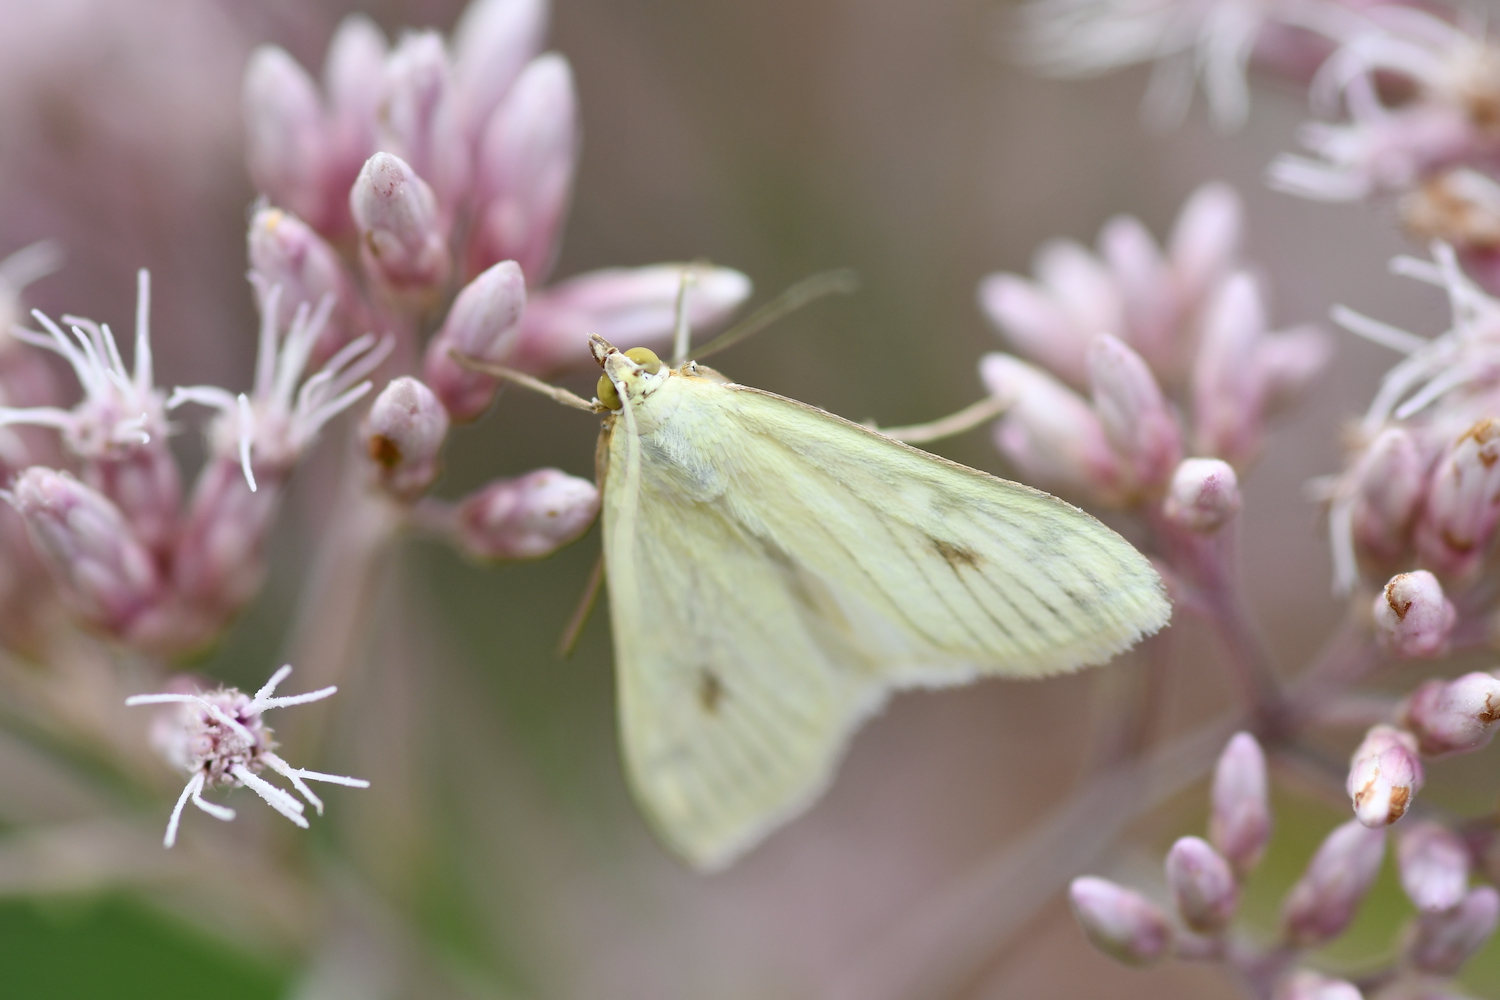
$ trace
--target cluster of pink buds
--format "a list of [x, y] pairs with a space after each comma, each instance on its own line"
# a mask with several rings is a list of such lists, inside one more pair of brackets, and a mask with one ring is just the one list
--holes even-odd
[[1117, 506], [1157, 500], [1165, 493], [1184, 454], [1216, 458], [1241, 469], [1259, 453], [1267, 417], [1322, 369], [1330, 350], [1321, 331], [1308, 327], [1271, 332], [1259, 283], [1239, 262], [1242, 214], [1238, 196], [1224, 185], [1210, 184], [1197, 191], [1185, 205], [1165, 249], [1132, 217], [1116, 217], [1100, 233], [1097, 255], [1069, 240], [1050, 243], [1037, 254], [1034, 280], [1004, 273], [986, 277], [979, 289], [980, 306], [1022, 356], [994, 353], [981, 360], [981, 373], [990, 391], [1010, 404], [996, 426], [996, 445], [1029, 481]]
[[[1381, 869], [1387, 838], [1384, 827], [1352, 820], [1331, 831], [1282, 902], [1280, 937], [1267, 947], [1234, 927], [1242, 886], [1263, 855], [1271, 829], [1265, 756], [1256, 740], [1246, 732], [1231, 738], [1217, 764], [1213, 780], [1208, 838], [1182, 837], [1171, 847], [1164, 864], [1170, 910], [1135, 890], [1095, 877], [1076, 878], [1070, 889], [1074, 910], [1087, 936], [1099, 949], [1128, 964], [1145, 965], [1168, 959], [1221, 962], [1233, 970], [1255, 995], [1285, 1000], [1351, 1000], [1421, 996], [1459, 998], [1449, 981], [1491, 936], [1500, 917], [1500, 894], [1489, 885], [1469, 888], [1472, 851], [1464, 839], [1435, 823], [1408, 824], [1398, 839], [1397, 857], [1402, 883], [1417, 912], [1399, 939], [1397, 959], [1387, 969], [1362, 978], [1360, 986], [1301, 966], [1306, 953], [1334, 941], [1348, 929]], [[1402, 740], [1390, 726], [1366, 740], [1365, 760], [1377, 758]]]

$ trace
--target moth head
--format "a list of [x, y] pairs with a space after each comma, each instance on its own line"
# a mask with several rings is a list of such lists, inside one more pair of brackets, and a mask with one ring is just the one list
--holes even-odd
[[622, 352], [612, 351], [604, 355], [600, 362], [604, 370], [596, 386], [596, 394], [600, 402], [610, 410], [619, 410], [622, 406], [620, 391], [624, 391], [633, 398], [648, 393], [668, 369], [655, 353], [648, 348], [638, 347]]

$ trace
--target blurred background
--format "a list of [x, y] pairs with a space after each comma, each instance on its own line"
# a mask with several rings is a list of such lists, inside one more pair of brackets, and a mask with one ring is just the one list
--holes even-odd
[[[1086, 945], [1058, 892], [1039, 908], [969, 927], [979, 946], [934, 972], [910, 928], [965, 887], [1072, 789], [1110, 698], [1109, 673], [1134, 670], [1130, 657], [1083, 676], [901, 695], [859, 734], [830, 794], [725, 874], [693, 875], [655, 843], [629, 798], [616, 749], [608, 618], [596, 612], [571, 660], [552, 653], [598, 551], [597, 530], [547, 562], [478, 567], [435, 545], [411, 542], [381, 571], [361, 682], [342, 691], [317, 766], [374, 778], [372, 793], [341, 795], [308, 836], [329, 897], [306, 927], [279, 937], [182, 917], [169, 886], [78, 885], [72, 892], [0, 900], [0, 994], [13, 998], [140, 997], [427, 996], [419, 982], [382, 992], [400, 957], [370, 942], [415, 941], [474, 996], [722, 999], [829, 996], [892, 959], [939, 995], [971, 997], [1234, 997], [1215, 969], [1124, 970]], [[1423, 334], [1447, 325], [1439, 293], [1387, 275], [1386, 259], [1408, 248], [1385, 213], [1308, 203], [1265, 190], [1262, 172], [1306, 114], [1299, 91], [1258, 88], [1248, 128], [1221, 136], [1197, 107], [1178, 131], [1148, 132], [1138, 115], [1144, 72], [1064, 84], [1030, 76], [1006, 58], [1011, 8], [999, 0], [555, 0], [550, 39], [578, 75], [585, 151], [558, 273], [703, 257], [748, 273], [760, 299], [817, 270], [851, 265], [864, 281], [856, 296], [819, 302], [714, 360], [732, 378], [886, 426], [932, 419], [980, 397], [977, 357], [1000, 344], [974, 303], [978, 279], [995, 269], [1027, 273], [1033, 249], [1055, 235], [1090, 241], [1111, 214], [1134, 213], [1163, 236], [1184, 197], [1206, 179], [1233, 182], [1248, 204], [1248, 257], [1266, 269], [1278, 325], [1321, 319], [1338, 302]], [[393, 36], [404, 26], [452, 27], [458, 0], [350, 4], [317, 0], [0, 0], [0, 253], [49, 236], [66, 247], [67, 267], [30, 290], [30, 304], [126, 324], [138, 266], [152, 269], [159, 383], [247, 384], [256, 330], [243, 245], [251, 189], [243, 164], [238, 84], [249, 49], [270, 40], [316, 68], [339, 17], [361, 8]], [[1246, 489], [1243, 525], [1249, 592], [1285, 673], [1304, 664], [1337, 623], [1322, 517], [1303, 484], [1340, 466], [1340, 422], [1363, 409], [1390, 355], [1345, 335], [1326, 378], [1277, 428]], [[440, 494], [457, 496], [490, 478], [548, 465], [591, 476], [595, 420], [512, 391], [486, 417], [451, 439]], [[253, 687], [284, 651], [320, 522], [294, 504], [279, 533], [268, 592], [195, 671]], [[1285, 792], [1271, 855], [1246, 904], [1270, 931], [1276, 900], [1347, 807]], [[1225, 709], [1231, 696], [1210, 637], [1187, 619], [1171, 629], [1173, 667], [1161, 738]], [[1206, 818], [1203, 787], [1195, 787], [1129, 830], [1093, 869], [1133, 875]], [[1343, 948], [1351, 959], [1381, 948], [1406, 914], [1389, 875]], [[983, 430], [936, 446], [954, 460], [1007, 474]], [[1494, 750], [1430, 776], [1437, 802], [1449, 777], [1482, 790]], [[1468, 972], [1475, 992], [1500, 991], [1500, 954], [1493, 943]], [[319, 490], [316, 461], [301, 471], [297, 491]], [[194, 432], [176, 442], [189, 462], [201, 449]], [[570, 386], [586, 394], [595, 376], [581, 368]]]

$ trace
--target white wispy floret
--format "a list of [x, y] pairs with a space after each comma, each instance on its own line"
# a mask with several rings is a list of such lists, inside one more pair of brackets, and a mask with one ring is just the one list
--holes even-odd
[[178, 704], [181, 708], [174, 717], [164, 720], [157, 740], [168, 761], [191, 776], [174, 807], [164, 837], [164, 847], [173, 847], [183, 809], [188, 801], [215, 818], [226, 821], [234, 819], [234, 810], [206, 801], [201, 793], [212, 788], [248, 786], [273, 808], [299, 827], [308, 828], [302, 803], [286, 791], [266, 781], [257, 773], [268, 767], [285, 778], [322, 815], [323, 803], [305, 783], [312, 780], [360, 788], [370, 787], [366, 780], [296, 768], [274, 753], [273, 731], [263, 723], [262, 715], [267, 710], [321, 700], [337, 692], [334, 685], [301, 695], [273, 697], [276, 687], [292, 672], [292, 666], [284, 665], [251, 697], [232, 687], [193, 694], [168, 693], [139, 695], [128, 698], [125, 705]]
[[61, 318], [71, 334], [37, 309], [31, 313], [47, 332], [41, 333], [17, 327], [12, 332], [17, 339], [60, 355], [74, 369], [85, 396], [72, 410], [58, 407], [0, 408], [0, 426], [31, 425], [54, 427], [60, 431], [69, 447], [84, 458], [101, 458], [146, 444], [167, 433], [162, 393], [155, 388], [149, 325], [150, 291], [149, 273], [143, 269], [138, 274], [138, 295], [133, 366], [127, 369], [110, 326], [67, 314]]
[[278, 337], [277, 317], [282, 287], [258, 285], [261, 317], [256, 368], [252, 392], [236, 394], [215, 386], [176, 387], [166, 405], [170, 410], [190, 401], [219, 410], [221, 415], [215, 432], [221, 447], [236, 449], [250, 490], [256, 490], [254, 463], [280, 470], [290, 468], [315, 439], [323, 426], [367, 394], [374, 384], [364, 378], [383, 362], [394, 346], [394, 338], [366, 334], [345, 345], [312, 376], [303, 381], [304, 370], [336, 304], [332, 296], [325, 296], [314, 310], [304, 303], [299, 306], [283, 339]]

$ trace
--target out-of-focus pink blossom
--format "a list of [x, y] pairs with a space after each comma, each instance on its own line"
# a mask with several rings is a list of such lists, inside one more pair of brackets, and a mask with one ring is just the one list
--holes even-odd
[[1363, 451], [1350, 475], [1349, 487], [1353, 490], [1349, 508], [1350, 534], [1338, 536], [1352, 539], [1354, 550], [1336, 555], [1341, 580], [1351, 586], [1357, 571], [1357, 559], [1388, 565], [1399, 559], [1410, 548], [1412, 524], [1424, 489], [1425, 464], [1412, 435], [1402, 427], [1386, 427]]
[[480, 139], [475, 232], [471, 238], [470, 271], [478, 271], [499, 260], [516, 260], [532, 288], [544, 283], [550, 272], [571, 192], [578, 145], [577, 103], [570, 66], [562, 56], [550, 54], [532, 60], [491, 116]]
[[1270, 836], [1271, 826], [1265, 755], [1257, 740], [1249, 732], [1239, 732], [1229, 740], [1216, 765], [1211, 793], [1211, 810], [1208, 833], [1210, 842], [1231, 864], [1241, 878], [1252, 870], [1262, 857]]
[[1239, 885], [1228, 862], [1205, 841], [1196, 837], [1184, 837], [1176, 841], [1166, 857], [1165, 867], [1167, 882], [1173, 893], [1178, 912], [1187, 926], [1198, 933], [1211, 934], [1223, 929], [1233, 917], [1239, 902]]
[[1405, 824], [1397, 843], [1398, 869], [1402, 885], [1411, 901], [1419, 910], [1433, 912], [1449, 910], [1460, 903], [1467, 890], [1471, 864], [1470, 852], [1463, 839], [1441, 824], [1427, 821]]
[[1417, 687], [1405, 701], [1399, 713], [1401, 724], [1414, 735], [1423, 754], [1432, 755], [1467, 752], [1481, 748], [1488, 743], [1492, 735], [1491, 728], [1500, 715], [1500, 682], [1493, 674], [1474, 672], [1453, 680], [1430, 680]]
[[1375, 598], [1373, 610], [1377, 632], [1383, 645], [1399, 658], [1433, 658], [1443, 655], [1448, 650], [1449, 638], [1457, 618], [1456, 610], [1444, 595], [1441, 585], [1433, 575], [1424, 569], [1393, 576], [1380, 595]]
[[1425, 506], [1416, 523], [1415, 540], [1421, 565], [1461, 582], [1473, 576], [1478, 570], [1500, 518], [1500, 420], [1487, 417], [1478, 421], [1454, 441], [1432, 471]]
[[357, 13], [346, 16], [340, 23], [329, 44], [323, 69], [328, 125], [329, 160], [324, 181], [329, 208], [320, 222], [322, 232], [335, 239], [341, 239], [352, 230], [346, 195], [368, 157], [377, 149], [377, 115], [384, 89], [384, 69], [388, 51], [386, 39], [380, 29], [366, 16]]
[[720, 325], [751, 294], [751, 282], [743, 273], [726, 268], [695, 265], [662, 264], [644, 267], [609, 269], [585, 273], [542, 290], [529, 292], [519, 343], [510, 365], [531, 374], [545, 375], [592, 360], [587, 348], [587, 336], [596, 333], [613, 343], [652, 347], [668, 343], [675, 328], [676, 307], [685, 269], [693, 274], [692, 292], [687, 298], [687, 321], [694, 332]]
[[243, 110], [246, 126], [247, 159], [253, 184], [275, 202], [314, 224], [322, 227], [329, 211], [327, 172], [330, 155], [330, 133], [317, 86], [301, 65], [280, 47], [264, 45], [253, 52], [246, 69], [243, 90]]
[[1487, 942], [1500, 920], [1500, 894], [1493, 886], [1483, 885], [1470, 890], [1457, 905], [1449, 910], [1420, 913], [1408, 930], [1403, 950], [1405, 961], [1420, 971], [1440, 975], [1453, 975], [1460, 971], [1465, 962]]
[[526, 281], [519, 266], [513, 261], [502, 261], [477, 276], [457, 296], [442, 327], [427, 347], [423, 376], [456, 422], [474, 420], [490, 405], [498, 386], [496, 378], [462, 367], [453, 354], [492, 364], [508, 364], [520, 338], [521, 323], [526, 307]]
[[1387, 724], [1373, 726], [1352, 756], [1346, 787], [1351, 798], [1357, 819], [1367, 827], [1381, 827], [1393, 823], [1404, 815], [1424, 781], [1423, 769], [1417, 754], [1417, 739], [1408, 733]]
[[1237, 477], [1232, 466], [1219, 459], [1192, 458], [1182, 461], [1173, 474], [1170, 486], [1162, 506], [1162, 514], [1168, 521], [1188, 531], [1206, 534], [1217, 532], [1238, 514], [1242, 501]]
[[1089, 383], [1092, 390], [1093, 405], [1111, 445], [1122, 460], [1126, 476], [1136, 488], [1150, 494], [1162, 490], [1182, 455], [1182, 435], [1176, 420], [1146, 362], [1120, 340], [1105, 333], [1094, 338], [1088, 353]]
[[419, 522], [429, 530], [445, 536], [467, 555], [484, 560], [540, 559], [584, 534], [598, 513], [599, 495], [594, 484], [554, 469], [539, 469], [516, 478], [496, 480], [453, 506], [427, 501], [416, 511]]
[[541, 51], [548, 19], [548, 3], [544, 0], [476, 0], [467, 6], [453, 34], [454, 66], [455, 81], [469, 134], [477, 138], [485, 123], [513, 85], [525, 65]]
[[311, 227], [289, 212], [270, 206], [262, 206], [256, 210], [246, 235], [253, 284], [265, 291], [280, 286], [277, 324], [283, 327], [290, 325], [299, 307], [316, 308], [325, 297], [332, 297], [335, 303], [329, 323], [314, 352], [315, 361], [324, 360], [357, 333], [360, 313], [357, 296], [336, 250]]
[[[472, 151], [466, 132], [444, 41], [437, 32], [428, 30], [406, 33], [386, 58], [381, 99], [377, 109], [378, 142], [381, 150], [398, 158], [434, 192], [442, 229], [447, 230], [456, 207], [469, 188]], [[351, 202], [357, 224], [364, 230], [356, 204]]]
[[1274, 995], [1274, 1000], [1364, 1000], [1363, 995], [1358, 988], [1348, 981], [1330, 977], [1308, 970], [1295, 970], [1278, 983]]
[[1341, 934], [1351, 921], [1378, 874], [1385, 847], [1384, 827], [1368, 828], [1356, 818], [1335, 829], [1318, 849], [1301, 878], [1289, 892], [1283, 905], [1282, 919], [1284, 935], [1291, 945], [1302, 948], [1315, 947]]
[[377, 482], [398, 498], [413, 499], [427, 489], [437, 477], [439, 470], [439, 454], [449, 427], [449, 415], [431, 389], [416, 379], [404, 376], [393, 380], [376, 398], [366, 416], [362, 433], [366, 453], [375, 469]]
[[1171, 949], [1174, 937], [1171, 923], [1160, 907], [1139, 893], [1104, 879], [1093, 877], [1083, 877], [1072, 880], [1069, 895], [1075, 915], [1091, 942], [1101, 950], [1124, 963], [1139, 966], [1152, 964], [1166, 957]]
[[271, 478], [263, 474], [259, 490], [251, 491], [238, 458], [232, 454], [211, 459], [199, 475], [184, 521], [172, 565], [171, 585], [177, 601], [168, 618], [160, 622], [152, 645], [175, 650], [192, 649], [209, 641], [258, 591], [266, 575], [265, 544], [282, 492]]
[[399, 300], [429, 301], [440, 291], [451, 270], [447, 228], [432, 188], [401, 159], [389, 153], [377, 153], [367, 161], [349, 194], [349, 204], [360, 239], [360, 259], [371, 282]]

